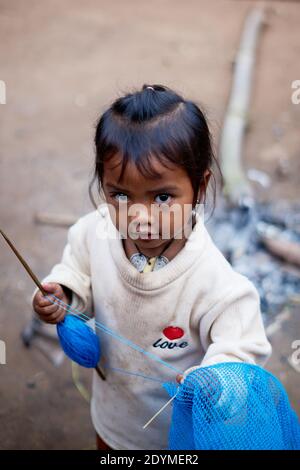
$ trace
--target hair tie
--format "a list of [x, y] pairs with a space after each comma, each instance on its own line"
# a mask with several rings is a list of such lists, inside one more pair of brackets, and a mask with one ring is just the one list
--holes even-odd
[[151, 86], [147, 86], [146, 89], [152, 89], [154, 91], [156, 90]]

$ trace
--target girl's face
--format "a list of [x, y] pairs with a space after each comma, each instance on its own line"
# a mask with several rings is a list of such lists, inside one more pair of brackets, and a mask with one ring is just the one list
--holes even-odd
[[117, 183], [121, 170], [121, 156], [117, 154], [104, 163], [104, 169], [102, 185], [103, 190], [113, 223], [123, 236], [133, 239], [140, 250], [162, 247], [177, 234], [175, 238], [183, 238], [182, 230], [185, 226], [184, 237], [188, 236], [191, 229], [191, 213], [194, 193], [190, 180], [184, 169], [168, 161], [168, 168], [161, 164], [157, 158], [153, 158], [153, 166], [160, 176], [154, 179], [143, 176], [132, 162], [128, 162], [121, 182]]

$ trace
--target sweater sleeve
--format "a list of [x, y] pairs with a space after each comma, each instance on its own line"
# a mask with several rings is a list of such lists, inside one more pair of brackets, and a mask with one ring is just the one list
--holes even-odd
[[[67, 243], [64, 249], [60, 262], [54, 265], [50, 273], [41, 282], [54, 282], [67, 287], [72, 291], [72, 298], [70, 306], [73, 310], [92, 316], [91, 312], [93, 307], [92, 303], [91, 280], [90, 272], [89, 253], [86, 234], [87, 230], [86, 218], [82, 217], [74, 224], [69, 228], [67, 238]], [[38, 289], [36, 288], [32, 296], [31, 301], [32, 301]]]
[[254, 285], [246, 278], [236, 273], [238, 277], [237, 282], [237, 286], [232, 288], [228, 295], [211, 308], [208, 312], [201, 317], [199, 323], [199, 330], [200, 338], [205, 354], [201, 363], [186, 370], [184, 376], [196, 369], [200, 367], [204, 367], [223, 362], [243, 362], [261, 365], [264, 365], [271, 354], [272, 348], [265, 334], [260, 307], [260, 300], [258, 292]]

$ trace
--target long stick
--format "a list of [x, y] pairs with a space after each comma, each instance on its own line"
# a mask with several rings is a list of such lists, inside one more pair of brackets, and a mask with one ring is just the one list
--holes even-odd
[[[27, 272], [30, 276], [39, 289], [40, 289], [44, 296], [47, 296], [48, 294], [42, 286], [39, 280], [32, 270], [13, 244], [2, 230], [0, 229], [1, 234], [8, 244], [17, 257], [24, 267]], [[105, 376], [100, 367], [96, 366], [95, 368], [98, 374], [102, 379], [102, 380], [106, 380]]]
[[25, 269], [32, 279], [37, 286], [42, 292], [44, 296], [48, 295], [46, 291], [45, 291], [36, 275], [33, 272], [27, 263], [18, 251], [13, 244], [1, 229], [0, 228], [0, 232], [8, 244], [24, 267]]

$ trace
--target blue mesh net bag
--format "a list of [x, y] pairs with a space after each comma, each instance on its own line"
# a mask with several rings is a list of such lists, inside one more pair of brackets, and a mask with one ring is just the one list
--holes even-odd
[[[180, 386], [173, 402], [173, 411], [169, 437], [169, 450], [285, 450], [300, 449], [300, 424], [297, 416], [290, 405], [288, 397], [283, 387], [277, 378], [259, 366], [242, 363], [221, 363], [216, 365], [200, 368], [187, 375], [184, 381]], [[170, 395], [176, 394], [176, 386], [169, 384], [164, 384]]]

